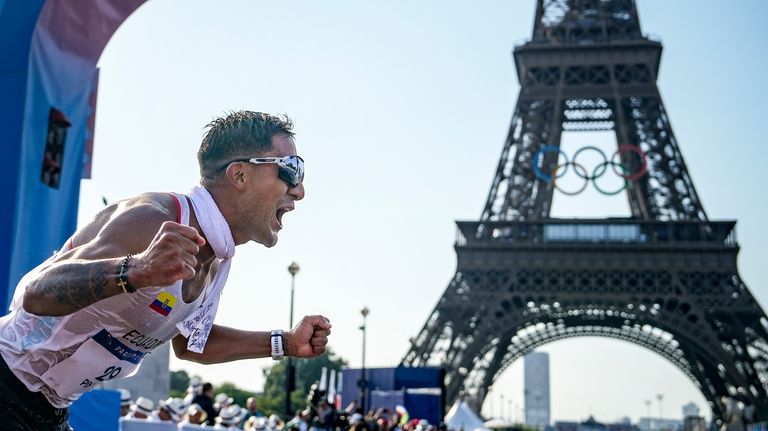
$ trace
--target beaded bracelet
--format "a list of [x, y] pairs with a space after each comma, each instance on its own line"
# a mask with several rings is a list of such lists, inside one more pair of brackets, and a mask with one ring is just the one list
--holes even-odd
[[118, 278], [117, 285], [126, 293], [132, 293], [136, 292], [136, 288], [132, 286], [128, 280], [126, 272], [129, 266], [129, 264], [132, 258], [132, 254], [128, 254], [121, 262], [120, 269], [117, 278]]

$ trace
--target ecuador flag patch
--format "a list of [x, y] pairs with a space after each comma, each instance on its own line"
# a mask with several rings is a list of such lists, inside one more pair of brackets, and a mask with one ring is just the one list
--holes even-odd
[[160, 292], [154, 300], [149, 306], [152, 310], [163, 315], [163, 316], [167, 316], [172, 310], [176, 302], [176, 297], [167, 292]]

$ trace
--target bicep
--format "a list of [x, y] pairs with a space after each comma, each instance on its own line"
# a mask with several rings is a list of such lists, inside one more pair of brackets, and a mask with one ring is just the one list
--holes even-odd
[[97, 215], [97, 217], [73, 236], [73, 249], [62, 255], [62, 260], [73, 259], [94, 260], [114, 258], [139, 253], [145, 250], [160, 228], [163, 223], [173, 219], [174, 215], [170, 213], [169, 209], [158, 203], [144, 200], [138, 202], [134, 200], [120, 203], [111, 211]]
[[[128, 205], [120, 204], [106, 216], [97, 218], [94, 222], [90, 223], [73, 236], [72, 240], [74, 248], [57, 256], [46, 268], [41, 268], [30, 275], [24, 290], [23, 307], [28, 312], [38, 315], [60, 316], [69, 314], [108, 297], [122, 293], [114, 279], [115, 270], [120, 264], [120, 258], [129, 254], [142, 252], [150, 242], [156, 230], [168, 217], [167, 213], [158, 210], [155, 205], [140, 204]], [[87, 241], [79, 245], [78, 241]]]

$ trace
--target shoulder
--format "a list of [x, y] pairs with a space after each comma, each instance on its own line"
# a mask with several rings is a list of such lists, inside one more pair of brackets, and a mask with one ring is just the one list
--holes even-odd
[[114, 203], [96, 214], [92, 220], [76, 232], [71, 241], [74, 250], [81, 249], [87, 245], [97, 243], [118, 243], [130, 249], [133, 253], [142, 251], [151, 240], [165, 221], [177, 221], [178, 213], [176, 201], [172, 195], [165, 193], [146, 193]]
[[176, 199], [171, 194], [165, 193], [146, 193], [116, 203], [116, 207], [110, 219], [111, 221], [120, 220], [136, 223], [147, 222], [161, 224], [165, 221], [173, 221], [177, 220], [178, 214], [178, 208]]

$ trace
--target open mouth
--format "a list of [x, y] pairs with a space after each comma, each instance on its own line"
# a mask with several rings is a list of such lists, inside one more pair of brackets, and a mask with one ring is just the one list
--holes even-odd
[[280, 228], [282, 228], [283, 227], [282, 218], [284, 214], [288, 212], [293, 210], [294, 208], [290, 206], [286, 206], [284, 207], [278, 208], [276, 212], [276, 219]]

